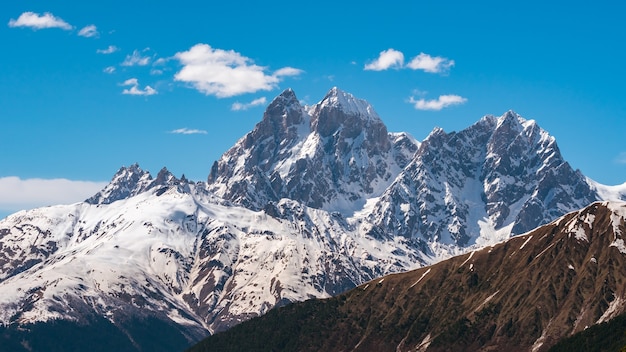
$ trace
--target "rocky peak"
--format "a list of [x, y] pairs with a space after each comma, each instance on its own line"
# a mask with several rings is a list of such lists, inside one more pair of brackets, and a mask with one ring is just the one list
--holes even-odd
[[256, 209], [262, 209], [268, 201], [277, 201], [283, 198], [294, 199], [312, 207], [336, 210], [353, 207], [367, 197], [380, 194], [412, 157], [417, 144], [413, 139], [390, 134], [370, 104], [334, 87], [319, 103], [305, 110], [300, 104], [292, 90], [286, 90], [269, 104], [261, 122], [215, 163], [208, 178], [208, 189], [223, 198]]
[[277, 140], [295, 137], [296, 131], [291, 128], [302, 123], [305, 115], [304, 111], [295, 94], [290, 88], [284, 91], [271, 102], [264, 113], [262, 120], [254, 129], [246, 140], [246, 146], [251, 147], [254, 142], [263, 138], [272, 137]]
[[126, 199], [147, 191], [156, 187], [163, 191], [168, 187], [176, 185], [179, 186], [179, 191], [190, 191], [187, 179], [181, 180], [177, 179], [166, 167], [162, 168], [154, 179], [149, 172], [142, 169], [136, 163], [128, 167], [122, 166], [113, 177], [110, 183], [95, 195], [84, 202], [91, 204], [109, 204], [119, 200]]
[[86, 203], [93, 204], [109, 204], [118, 200], [127, 198], [147, 190], [152, 182], [152, 178], [149, 172], [141, 169], [137, 163], [136, 163], [128, 167], [122, 166], [113, 177], [110, 183], [95, 195], [85, 201]]
[[563, 159], [556, 144], [555, 139], [531, 120], [525, 120], [511, 110], [499, 117], [487, 116], [465, 130], [447, 133], [437, 127], [421, 145], [413, 160], [380, 199], [370, 218], [376, 226], [372, 233], [385, 233], [391, 227], [396, 235], [464, 246], [480, 243], [494, 243], [514, 234], [520, 234], [550, 221], [572, 210], [581, 208], [600, 198], [591, 189], [580, 172], [574, 170]]
[[336, 87], [333, 87], [317, 105], [319, 109], [338, 109], [349, 115], [357, 115], [367, 119], [379, 119], [378, 115], [370, 104], [366, 101], [355, 97], [351, 94], [343, 91]]
[[168, 186], [179, 183], [180, 181], [165, 167], [163, 167], [159, 172], [153, 182], [151, 183], [150, 188], [152, 187], [159, 186]]
[[366, 127], [384, 128], [384, 133], [386, 136], [387, 131], [377, 114], [369, 103], [364, 100], [358, 99], [353, 96], [334, 87], [327, 94], [323, 99], [310, 110], [312, 118], [311, 124], [312, 130], [317, 132], [323, 137], [327, 137], [340, 130], [344, 130], [343, 135], [348, 138], [354, 138], [360, 134]]

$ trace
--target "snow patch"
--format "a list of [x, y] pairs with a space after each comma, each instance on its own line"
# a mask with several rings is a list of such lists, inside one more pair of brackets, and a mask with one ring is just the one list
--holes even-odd
[[525, 242], [521, 245], [519, 249], [522, 250], [525, 246], [532, 238], [534, 236], [530, 235], [529, 235]]
[[622, 311], [625, 304], [626, 300], [621, 297], [616, 297], [614, 293], [614, 300], [609, 303], [609, 307], [605, 310], [603, 314], [596, 323], [597, 324], [605, 322], [613, 318], [618, 315]]
[[428, 268], [417, 281], [410, 286], [410, 288], [411, 288], [418, 284], [431, 270], [431, 268]]
[[616, 247], [622, 254], [626, 254], [626, 244], [625, 244], [623, 239], [619, 238], [618, 238], [609, 245], [609, 247]]

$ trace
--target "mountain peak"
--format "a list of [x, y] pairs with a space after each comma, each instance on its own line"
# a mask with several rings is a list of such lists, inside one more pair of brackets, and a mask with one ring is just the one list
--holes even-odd
[[518, 114], [512, 110], [508, 110], [508, 111], [498, 118], [497, 119], [497, 128], [501, 128], [502, 126], [506, 126], [506, 128], [510, 128], [517, 131], [521, 131], [525, 126], [527, 121], [522, 117]]
[[334, 86], [326, 95], [318, 105], [320, 110], [327, 108], [337, 108], [345, 113], [349, 115], [357, 115], [365, 118], [372, 119], [372, 118], [379, 119], [378, 115], [370, 104], [366, 101], [355, 97], [351, 94], [344, 91]]
[[128, 167], [122, 166], [113, 177], [110, 183], [99, 192], [85, 201], [86, 203], [93, 204], [109, 204], [121, 199], [124, 199], [142, 192], [148, 188], [152, 181], [152, 177], [149, 172], [144, 170], [139, 167], [138, 163], [135, 163]]
[[286, 89], [280, 94], [275, 98], [272, 101], [268, 106], [268, 109], [271, 109], [273, 107], [279, 107], [288, 108], [293, 106], [296, 107], [300, 107], [300, 103], [296, 96], [295, 92], [290, 88]]

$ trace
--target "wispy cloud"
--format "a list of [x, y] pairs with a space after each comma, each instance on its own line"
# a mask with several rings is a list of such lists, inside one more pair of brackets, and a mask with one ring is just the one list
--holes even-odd
[[626, 152], [622, 152], [616, 157], [615, 161], [619, 164], [626, 164]]
[[291, 67], [285, 67], [275, 71], [273, 74], [274, 77], [297, 76], [304, 72], [302, 70]]
[[379, 57], [364, 66], [364, 70], [381, 71], [391, 69], [400, 69], [402, 68], [416, 70], [421, 70], [430, 73], [446, 74], [455, 63], [453, 60], [438, 56], [432, 56], [423, 52], [412, 58], [405, 66], [404, 61], [404, 54], [401, 52], [391, 48], [380, 52]]
[[418, 99], [411, 97], [409, 99], [409, 103], [414, 104], [415, 109], [422, 110], [427, 110], [438, 111], [450, 106], [455, 105], [462, 104], [468, 101], [466, 98], [456, 95], [440, 95], [437, 99], [427, 100], [422, 98]]
[[53, 15], [47, 12], [42, 15], [32, 12], [24, 12], [19, 16], [17, 20], [12, 19], [8, 22], [9, 27], [29, 27], [33, 29], [60, 28], [66, 30], [70, 30], [74, 28], [71, 25], [60, 18]]
[[78, 35], [81, 36], [89, 38], [91, 37], [95, 37], [99, 36], [99, 33], [96, 26], [92, 24], [84, 27], [78, 32]]
[[104, 67], [103, 72], [104, 72], [108, 74], [111, 74], [115, 72], [116, 70], [117, 69], [113, 66], [109, 66], [105, 68]]
[[207, 44], [196, 44], [187, 51], [177, 53], [174, 57], [183, 65], [182, 69], [174, 76], [175, 80], [188, 83], [194, 88], [207, 95], [214, 95], [221, 98], [256, 92], [262, 90], [268, 91], [277, 88], [279, 82], [286, 76], [297, 76], [303, 72], [299, 69], [288, 67], [281, 68], [270, 74], [266, 73], [268, 68], [254, 64], [253, 60], [233, 50], [216, 49]]
[[82, 201], [93, 195], [103, 188], [108, 183], [104, 182], [77, 181], [65, 179], [23, 179], [13, 176], [0, 178], [0, 210], [7, 212], [14, 212], [22, 210], [51, 205], [64, 204], [70, 204]]
[[130, 88], [127, 88], [122, 91], [122, 94], [131, 95], [147, 96], [154, 95], [158, 93], [155, 89], [147, 85], [144, 89], [139, 88], [139, 81], [135, 78], [131, 78], [122, 83], [122, 86], [130, 86]]
[[121, 65], [124, 66], [145, 66], [149, 64], [151, 60], [152, 59], [148, 56], [142, 56], [141, 52], [137, 50], [134, 50], [132, 54], [126, 56], [125, 60], [123, 61]]
[[119, 48], [113, 45], [109, 45], [106, 49], [98, 49], [96, 52], [99, 54], [111, 54], [116, 52], [120, 49]]
[[364, 68], [366, 70], [370, 70], [377, 71], [386, 70], [392, 68], [399, 69], [403, 67], [404, 61], [404, 56], [402, 52], [390, 48], [390, 49], [380, 52], [379, 57], [370, 63], [365, 65]]
[[231, 109], [231, 110], [236, 111], [240, 111], [247, 110], [250, 108], [257, 106], [266, 105], [267, 101], [266, 97], [260, 97], [262, 98], [255, 99], [248, 103], [244, 103], [236, 102], [232, 104]]
[[444, 73], [448, 72], [451, 67], [455, 64], [454, 60], [451, 60], [443, 57], [437, 56], [434, 57], [424, 53], [420, 53], [420, 54], [413, 58], [407, 65], [408, 68], [415, 70], [422, 70], [426, 72], [433, 73]]
[[186, 135], [195, 134], [207, 134], [208, 132], [204, 130], [195, 129], [183, 128], [179, 128], [181, 129], [177, 129], [170, 131], [169, 132], [169, 133], [174, 134], [182, 134]]

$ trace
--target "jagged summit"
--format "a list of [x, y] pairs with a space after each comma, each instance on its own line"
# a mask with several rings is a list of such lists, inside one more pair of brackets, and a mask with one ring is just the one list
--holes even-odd
[[85, 201], [86, 203], [93, 204], [109, 204], [117, 200], [124, 199], [133, 196], [146, 190], [148, 186], [153, 180], [149, 172], [144, 170], [139, 167], [138, 162], [128, 167], [122, 166], [116, 173], [109, 184], [107, 185], [99, 192]]
[[84, 201], [89, 204], [110, 204], [116, 201], [129, 198], [149, 190], [155, 187], [163, 188], [175, 185], [181, 186], [180, 191], [188, 190], [188, 181], [185, 179], [178, 179], [165, 167], [162, 168], [154, 179], [149, 172], [144, 170], [136, 163], [128, 167], [122, 166], [114, 176], [109, 184], [96, 194]]
[[420, 239], [437, 247], [440, 243], [456, 246], [483, 245], [498, 242], [513, 234], [520, 234], [599, 199], [598, 194], [592, 190], [583, 175], [568, 164], [562, 157], [554, 138], [532, 120], [526, 120], [511, 110], [498, 117], [487, 115], [473, 125], [462, 131], [446, 133], [438, 127], [424, 140], [412, 161], [402, 172], [380, 198], [370, 217], [374, 226], [370, 234], [377, 236], [393, 235]]
[[348, 115], [356, 115], [368, 119], [379, 119], [378, 115], [370, 104], [366, 101], [355, 97], [351, 94], [344, 91], [336, 87], [333, 87], [320, 102], [314, 108], [320, 110], [329, 108], [338, 109]]
[[387, 187], [399, 170], [408, 163], [417, 148], [417, 142], [409, 138], [399, 138], [389, 132], [369, 103], [334, 87], [320, 102], [305, 110], [299, 103], [293, 90], [286, 90], [271, 102], [260, 121], [253, 130], [241, 139], [214, 164], [208, 178], [209, 190], [229, 201], [255, 209], [263, 209], [267, 203], [286, 198], [302, 202], [308, 206], [350, 213], [364, 204], [366, 198], [377, 196]]
[[276, 112], [292, 110], [301, 111], [302, 107], [294, 91], [290, 88], [288, 88], [275, 98], [270, 103], [267, 108], [265, 114], [270, 116], [275, 115]]

